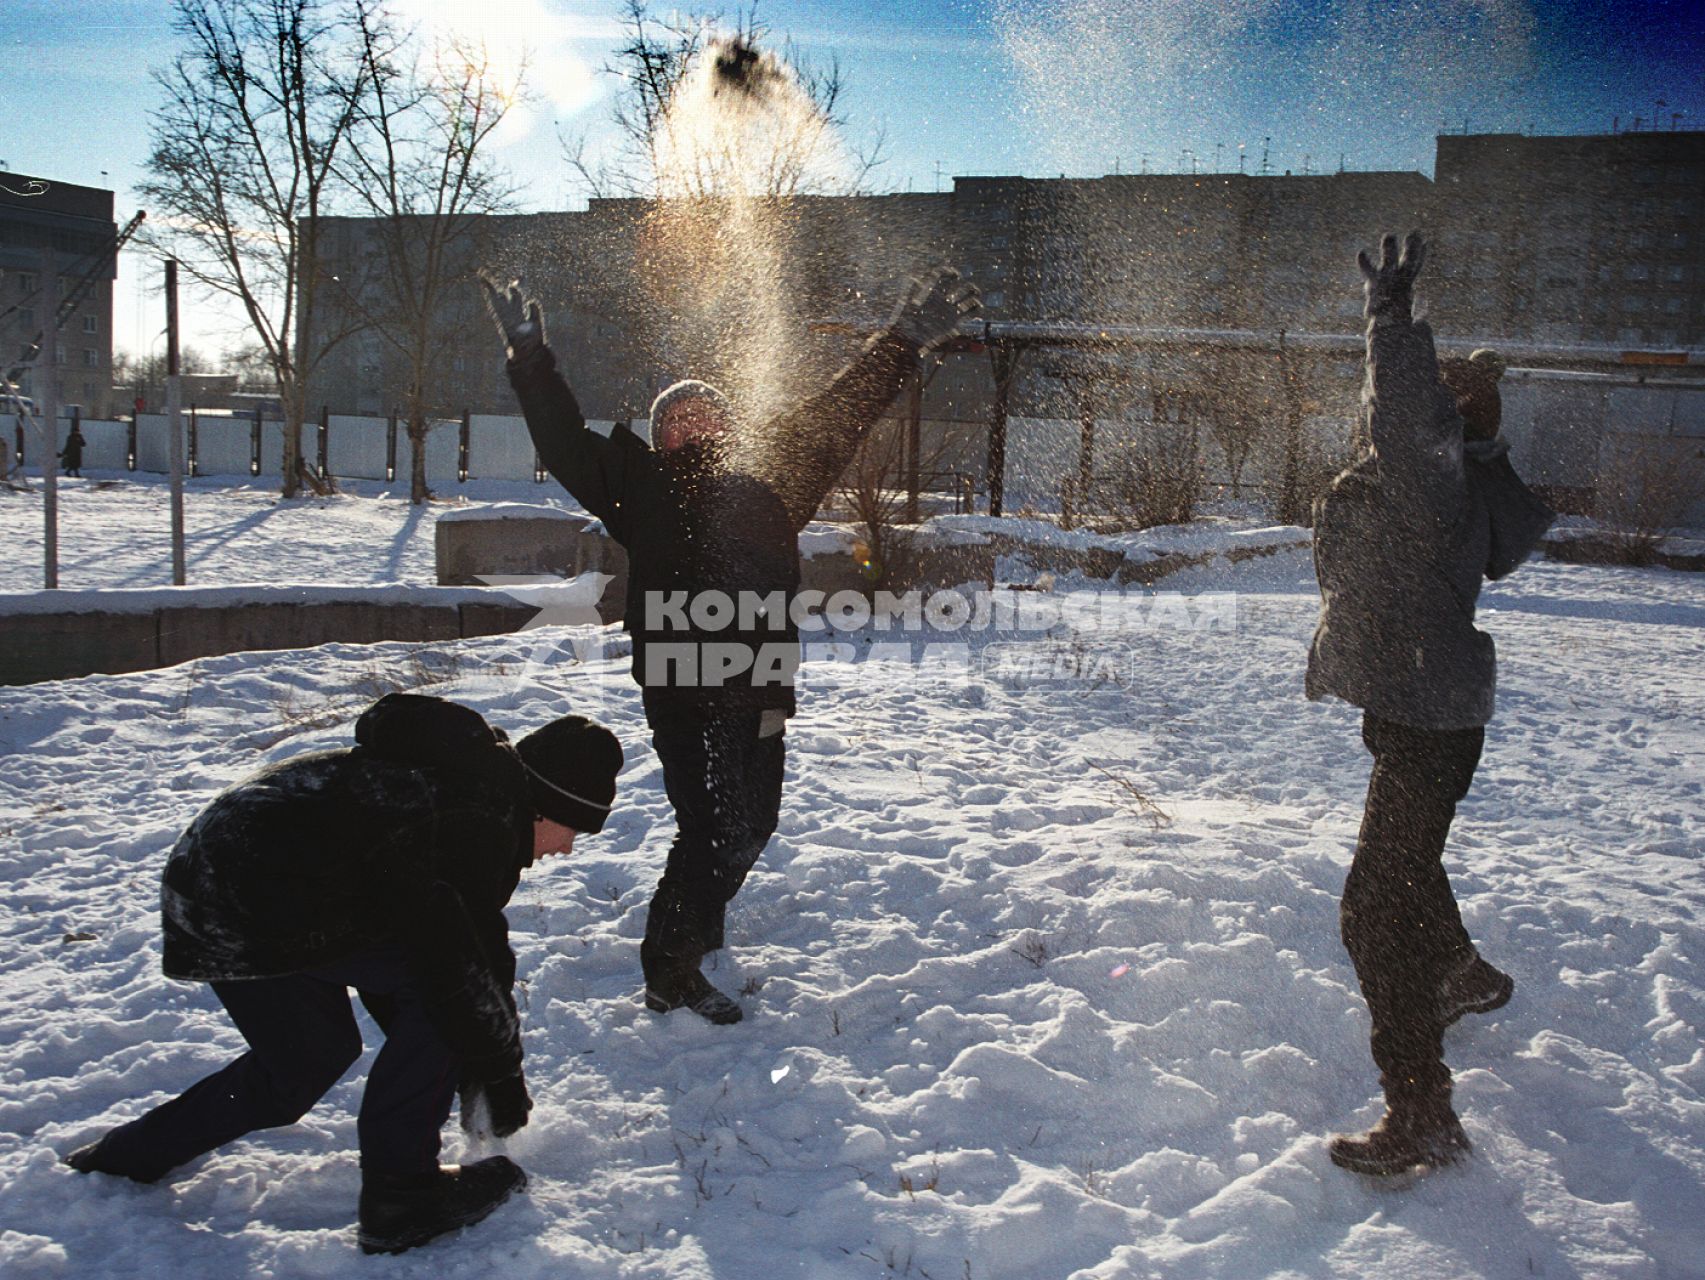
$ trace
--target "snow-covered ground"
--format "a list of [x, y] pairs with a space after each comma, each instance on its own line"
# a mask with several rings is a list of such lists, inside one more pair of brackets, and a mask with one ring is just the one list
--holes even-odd
[[[441, 500], [415, 507], [408, 502], [408, 486], [341, 480], [342, 493], [324, 498], [310, 496], [285, 502], [268, 482], [238, 483], [226, 478], [187, 480], [185, 504], [186, 580], [193, 585], [283, 581], [349, 585], [435, 582], [434, 525], [441, 514], [462, 509], [460, 502], [518, 502], [580, 510], [558, 485], [487, 481], [446, 488]], [[91, 473], [85, 478], [59, 479], [60, 585], [65, 588], [143, 587], [171, 583], [170, 496], [164, 477], [139, 473]], [[0, 590], [32, 590], [43, 583], [43, 497], [39, 479], [32, 478], [32, 493], [0, 489], [0, 535], [7, 553], [0, 561]]]
[[[659, 772], [620, 656], [577, 664], [540, 654], [538, 632], [451, 645], [352, 647], [217, 658], [166, 671], [0, 690], [0, 955], [0, 1274], [14, 1276], [828, 1277], [1050, 1280], [1067, 1277], [1699, 1277], [1705, 1262], [1705, 577], [1536, 563], [1486, 593], [1484, 619], [1501, 646], [1501, 706], [1448, 862], [1472, 933], [1519, 984], [1507, 1010], [1454, 1027], [1446, 1045], [1475, 1159], [1403, 1190], [1375, 1185], [1330, 1165], [1323, 1138], [1378, 1116], [1365, 1013], [1337, 936], [1337, 904], [1368, 771], [1353, 710], [1304, 702], [1300, 674], [1316, 601], [1305, 551], [1286, 551], [1239, 566], [1194, 569], [1168, 586], [1238, 593], [1235, 630], [1189, 631], [1140, 596], [1120, 600], [1097, 632], [1020, 641], [1045, 659], [1114, 654], [1120, 679], [1032, 684], [1004, 676], [921, 684], [894, 665], [808, 666], [780, 831], [736, 906], [716, 981], [743, 994], [748, 1020], [733, 1029], [645, 1013], [637, 999], [638, 937], [671, 826]], [[263, 762], [345, 741], [353, 711], [390, 682], [460, 697], [512, 730], [592, 706], [629, 748], [619, 807], [605, 833], [525, 879], [509, 912], [520, 964], [534, 1122], [508, 1148], [533, 1176], [531, 1191], [475, 1229], [396, 1259], [364, 1259], [354, 1247], [356, 1070], [299, 1126], [236, 1143], [149, 1189], [69, 1172], [55, 1154], [171, 1095], [240, 1046], [207, 990], [159, 975], [157, 873], [177, 831], [217, 790]], [[347, 503], [332, 499], [273, 536], [323, 549]], [[423, 523], [387, 543], [409, 577], [430, 545]], [[256, 494], [251, 526], [297, 519]]]

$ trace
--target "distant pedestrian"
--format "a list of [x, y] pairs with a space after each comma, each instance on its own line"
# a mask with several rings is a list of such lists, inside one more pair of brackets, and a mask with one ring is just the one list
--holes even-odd
[[1387, 1112], [1371, 1132], [1334, 1138], [1329, 1155], [1340, 1166], [1378, 1176], [1454, 1162], [1471, 1148], [1451, 1102], [1451, 1074], [1443, 1059], [1443, 1030], [1463, 1014], [1501, 1008], [1513, 993], [1513, 980], [1480, 957], [1465, 929], [1442, 860], [1456, 806], [1469, 791], [1494, 705], [1495, 655], [1492, 638], [1473, 625], [1482, 579], [1501, 579], [1524, 561], [1554, 516], [1515, 475], [1498, 432], [1497, 358], [1481, 352], [1461, 375], [1460, 396], [1442, 381], [1430, 327], [1412, 318], [1413, 286], [1425, 256], [1421, 238], [1412, 232], [1399, 258], [1395, 237], [1385, 237], [1378, 266], [1361, 253], [1368, 323], [1365, 392], [1371, 448], [1337, 479], [1316, 509], [1314, 552], [1323, 605], [1308, 664], [1308, 697], [1337, 696], [1363, 709], [1362, 739], [1374, 758], [1363, 822], [1341, 905], [1341, 930], [1371, 1015], [1371, 1053], [1381, 1073]]
[[301, 1118], [362, 1054], [362, 1041], [346, 990], [353, 988], [386, 1037], [363, 1094], [357, 1125], [362, 1179], [358, 1239], [366, 1253], [398, 1253], [484, 1217], [527, 1181], [521, 1169], [500, 1155], [459, 1167], [438, 1165], [441, 1126], [460, 1087], [463, 1125], [506, 1137], [526, 1124], [532, 1104], [524, 1081], [513, 955], [503, 911], [523, 871], [543, 856], [571, 851], [577, 834], [600, 831], [613, 799], [622, 750], [610, 731], [574, 715], [554, 721], [512, 745], [471, 709], [434, 698], [392, 693], [374, 704], [355, 723], [355, 747], [308, 754], [267, 768], [216, 797], [181, 837], [166, 864], [162, 894], [165, 972], [171, 977], [208, 982], [249, 1044], [249, 1051], [181, 1095], [64, 1157], [72, 1168], [153, 1182], [190, 1160], [257, 1129], [289, 1125]]
[[86, 441], [80, 430], [80, 425], [74, 423], [63, 448], [59, 455], [62, 464], [63, 474], [67, 476], [81, 478], [80, 470], [83, 452]]

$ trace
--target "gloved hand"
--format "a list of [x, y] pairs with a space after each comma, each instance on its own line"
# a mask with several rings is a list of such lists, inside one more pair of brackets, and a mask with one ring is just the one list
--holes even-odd
[[545, 341], [541, 310], [537, 300], [524, 299], [519, 281], [512, 281], [503, 292], [483, 275], [479, 277], [487, 307], [498, 327], [512, 360], [519, 360], [541, 348]]
[[913, 281], [906, 296], [899, 305], [889, 326], [891, 331], [912, 342], [925, 354], [944, 344], [957, 334], [961, 321], [974, 318], [981, 309], [980, 292], [975, 285], [959, 283], [958, 272], [948, 268], [938, 270], [935, 280], [921, 279]]
[[1418, 232], [1412, 230], [1405, 239], [1401, 259], [1398, 255], [1396, 237], [1392, 235], [1383, 236], [1380, 264], [1376, 267], [1365, 251], [1358, 251], [1357, 260], [1363, 276], [1366, 293], [1365, 313], [1370, 317], [1385, 316], [1408, 319], [1412, 311], [1414, 282], [1419, 273], [1425, 257], [1425, 247]]
[[533, 1104], [526, 1087], [523, 1075], [519, 1073], [493, 1082], [462, 1084], [460, 1118], [464, 1130], [472, 1133], [479, 1100], [483, 1097], [488, 1111], [492, 1135], [501, 1138], [508, 1137], [526, 1125]]

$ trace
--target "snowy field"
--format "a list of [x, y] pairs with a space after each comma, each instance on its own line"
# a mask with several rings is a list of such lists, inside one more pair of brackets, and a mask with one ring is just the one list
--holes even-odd
[[[0, 1019], [0, 1275], [25, 1276], [814, 1277], [1043, 1280], [1130, 1277], [1700, 1277], [1705, 1261], [1705, 577], [1534, 563], [1484, 598], [1502, 656], [1500, 709], [1448, 860], [1471, 932], [1519, 984], [1508, 1009], [1454, 1027], [1446, 1045], [1475, 1159], [1401, 1190], [1372, 1184], [1329, 1164], [1324, 1137], [1379, 1115], [1365, 1013], [1337, 935], [1337, 905], [1369, 766], [1351, 709], [1301, 699], [1303, 656], [1317, 606], [1306, 554], [1291, 552], [1167, 585], [1239, 593], [1234, 632], [1158, 626], [1151, 602], [1125, 600], [1099, 633], [1025, 641], [1036, 653], [1119, 652], [1134, 680], [1030, 685], [1001, 677], [921, 685], [890, 664], [808, 668], [802, 714], [792, 723], [782, 828], [735, 908], [715, 981], [742, 994], [748, 1020], [733, 1029], [644, 1012], [638, 1000], [638, 938], [671, 823], [624, 659], [540, 661], [537, 633], [464, 643], [221, 657], [166, 671], [0, 690], [0, 861], [5, 995]], [[629, 751], [618, 809], [605, 833], [525, 879], [510, 909], [535, 1113], [508, 1149], [532, 1174], [531, 1191], [473, 1230], [396, 1259], [362, 1258], [354, 1244], [355, 1120], [365, 1060], [300, 1126], [239, 1142], [148, 1188], [68, 1172], [56, 1155], [164, 1099], [239, 1049], [208, 990], [161, 977], [156, 893], [162, 857], [182, 825], [221, 788], [263, 762], [342, 742], [362, 701], [398, 682], [461, 698], [513, 731], [588, 707], [614, 726]], [[332, 499], [279, 535], [329, 547], [343, 502]], [[400, 577], [418, 576], [430, 543], [424, 526], [390, 540]], [[297, 520], [257, 495], [250, 522]]]
[[[488, 481], [445, 487], [441, 500], [416, 507], [408, 502], [408, 486], [340, 479], [340, 494], [281, 502], [275, 482], [236, 483], [227, 477], [186, 481], [186, 578], [190, 585], [285, 581], [351, 585], [435, 582], [434, 527], [439, 514], [457, 510], [462, 500], [520, 502], [580, 511], [558, 484]], [[171, 582], [169, 487], [163, 477], [126, 472], [91, 473], [84, 479], [60, 477], [60, 585], [67, 589], [166, 585]], [[0, 535], [7, 553], [0, 561], [0, 591], [32, 590], [42, 587], [43, 501], [39, 479], [32, 478], [33, 493], [0, 489]]]

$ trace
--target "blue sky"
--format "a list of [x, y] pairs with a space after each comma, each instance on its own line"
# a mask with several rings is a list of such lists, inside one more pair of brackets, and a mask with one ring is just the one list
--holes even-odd
[[[1075, 175], [1217, 167], [1258, 169], [1264, 143], [1273, 171], [1347, 167], [1430, 171], [1434, 137], [1442, 127], [1473, 131], [1608, 132], [1614, 116], [1648, 125], [1663, 98], [1663, 124], [1705, 129], [1705, 6], [1694, 0], [1418, 0], [861, 0], [856, 6], [813, 0], [766, 0], [759, 15], [813, 60], [837, 55], [850, 85], [845, 107], [855, 138], [884, 131], [888, 158], [873, 180], [879, 189], [927, 191], [968, 174]], [[7, 0], [0, 14], [0, 161], [17, 173], [115, 188], [121, 220], [137, 207], [132, 187], [148, 148], [147, 111], [156, 98], [148, 68], [169, 62], [176, 49], [169, 0]], [[616, 37], [617, 0], [398, 0], [419, 20], [475, 31], [502, 47], [528, 46], [536, 104], [505, 140], [501, 158], [520, 178], [529, 208], [566, 208], [575, 193], [557, 144], [557, 130], [587, 130], [595, 149], [605, 134], [609, 81], [596, 73]], [[130, 253], [122, 266], [115, 327], [119, 346], [144, 347], [160, 328], [157, 267]], [[191, 306], [190, 340], [215, 352], [238, 336], [215, 312]]]

